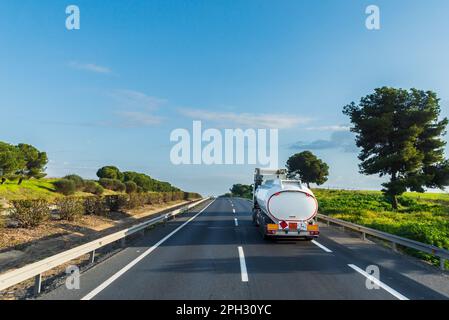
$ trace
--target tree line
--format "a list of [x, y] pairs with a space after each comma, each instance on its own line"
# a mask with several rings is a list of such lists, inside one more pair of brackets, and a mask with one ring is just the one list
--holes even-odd
[[167, 182], [156, 180], [145, 174], [131, 171], [121, 172], [116, 166], [104, 166], [97, 171], [97, 175], [99, 179], [99, 183], [105, 187], [109, 186], [113, 189], [115, 188], [122, 189], [116, 191], [121, 191], [128, 190], [126, 191], [147, 192], [151, 191], [162, 192], [169, 192], [182, 191], [178, 188], [173, 186]]
[[[114, 191], [131, 193], [136, 192], [177, 192], [181, 190], [167, 182], [157, 180], [143, 173], [131, 171], [121, 172], [116, 166], [105, 166], [97, 170], [98, 182], [91, 180], [86, 180], [75, 174], [68, 175], [54, 182], [57, 191], [63, 194], [68, 195], [74, 194], [77, 191], [81, 191], [96, 194], [102, 194], [104, 189], [109, 189]], [[24, 179], [39, 179], [46, 176], [45, 172], [48, 161], [47, 153], [39, 150], [35, 147], [31, 145], [22, 143], [15, 145], [0, 141], [0, 177], [2, 186], [7, 180], [16, 181], [20, 185]]]

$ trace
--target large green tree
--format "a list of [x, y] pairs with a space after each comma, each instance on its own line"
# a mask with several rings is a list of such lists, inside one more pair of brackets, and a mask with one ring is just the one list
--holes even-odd
[[310, 183], [316, 183], [317, 185], [321, 185], [327, 181], [329, 173], [329, 168], [327, 164], [320, 159], [315, 156], [312, 152], [308, 151], [304, 151], [293, 155], [287, 160], [286, 166], [288, 170], [289, 175], [298, 175], [302, 182], [307, 184], [308, 187], [310, 187]]
[[252, 195], [253, 187], [250, 185], [238, 184], [234, 184], [230, 190], [232, 195], [238, 197], [247, 198], [252, 199]]
[[442, 139], [448, 122], [447, 118], [440, 119], [440, 110], [439, 100], [434, 92], [414, 89], [406, 90], [387, 87], [376, 88], [373, 93], [362, 98], [358, 104], [352, 103], [344, 107], [343, 113], [349, 116], [353, 126], [350, 130], [356, 133], [356, 142], [361, 151], [358, 157], [361, 161], [359, 167], [361, 173], [368, 175], [377, 174], [381, 176], [389, 176], [389, 181], [383, 184], [383, 192], [391, 201], [393, 208], [398, 209], [397, 196], [408, 190], [420, 192], [425, 192], [424, 187], [442, 189], [449, 184], [449, 162], [444, 157], [444, 147], [446, 143]]
[[26, 144], [18, 144], [17, 148], [22, 159], [21, 165], [16, 172], [16, 174], [19, 178], [18, 184], [22, 183], [23, 179], [37, 178], [37, 179], [41, 178], [45, 176], [45, 167], [48, 162], [48, 158], [46, 152], [42, 152], [37, 149], [33, 146]]
[[99, 178], [114, 179], [122, 181], [124, 176], [124, 175], [117, 167], [113, 166], [104, 166], [97, 171], [97, 175]]
[[17, 170], [25, 165], [23, 157], [21, 156], [17, 147], [4, 142], [0, 142], [0, 171], [1, 185], [6, 181], [6, 179], [10, 178], [15, 175]]

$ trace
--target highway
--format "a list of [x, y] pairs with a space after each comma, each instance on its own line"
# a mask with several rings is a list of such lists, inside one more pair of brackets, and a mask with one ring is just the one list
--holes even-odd
[[[410, 299], [449, 299], [449, 280], [447, 276], [413, 259], [388, 250], [375, 243], [360, 240], [334, 228], [322, 226], [322, 233], [316, 242], [298, 241], [264, 241], [251, 220], [251, 202], [237, 198], [218, 198], [200, 206], [163, 226], [158, 226], [132, 242], [121, 251], [81, 274], [79, 290], [69, 290], [63, 285], [48, 293], [42, 295], [38, 299], [178, 299], [182, 300], [199, 299], [283, 299], [381, 299], [385, 300]], [[378, 282], [367, 281], [366, 267], [371, 265], [377, 266], [381, 274]]]

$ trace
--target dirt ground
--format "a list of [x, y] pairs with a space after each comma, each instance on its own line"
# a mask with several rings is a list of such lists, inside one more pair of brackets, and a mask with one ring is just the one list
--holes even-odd
[[32, 229], [20, 228], [0, 228], [0, 274], [8, 270], [28, 264], [69, 249], [75, 246], [119, 230], [136, 223], [163, 210], [172, 208], [184, 203], [188, 203], [188, 201], [175, 201], [169, 203], [149, 206], [139, 209], [126, 212], [115, 212], [110, 214], [106, 217], [100, 216], [84, 216], [80, 221], [72, 222], [58, 219], [54, 217], [41, 225]]
[[[23, 266], [77, 246], [97, 238], [102, 237], [145, 220], [149, 217], [183, 205], [191, 201], [174, 201], [169, 203], [151, 206], [126, 212], [113, 212], [108, 217], [96, 216], [85, 216], [77, 222], [69, 222], [54, 218], [33, 229], [17, 228], [0, 228], [0, 274]], [[53, 269], [43, 274], [43, 289], [57, 285], [58, 279], [65, 272], [65, 268], [70, 265], [75, 265], [86, 268], [90, 266], [89, 261], [89, 255], [85, 255]], [[0, 292], [0, 300], [10, 300], [31, 298], [34, 280], [30, 279], [17, 285]], [[115, 245], [112, 244], [96, 253], [96, 259], [105, 259], [116, 250]]]

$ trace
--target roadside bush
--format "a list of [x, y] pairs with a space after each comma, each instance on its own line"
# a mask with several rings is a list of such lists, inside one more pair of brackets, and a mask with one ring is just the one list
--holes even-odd
[[83, 178], [78, 175], [74, 174], [70, 174], [72, 175], [68, 175], [63, 178], [64, 179], [70, 180], [74, 182], [76, 190], [82, 190], [84, 186], [85, 182]]
[[83, 202], [84, 208], [84, 213], [87, 215], [105, 215], [105, 214], [108, 210], [108, 209], [105, 204], [105, 202], [103, 198], [98, 196], [90, 196], [84, 198], [84, 204]]
[[84, 180], [83, 191], [85, 192], [94, 194], [95, 192], [95, 190], [98, 185], [95, 181], [90, 180], [86, 180], [85, 182]]
[[132, 193], [129, 195], [129, 199], [127, 204], [127, 208], [130, 209], [138, 208], [143, 207], [145, 206], [147, 199], [146, 195], [143, 193]]
[[104, 188], [100, 185], [95, 182], [96, 181], [89, 180], [87, 181], [85, 181], [83, 191], [89, 193], [96, 194], [94, 195], [99, 195], [103, 194], [104, 190]]
[[153, 192], [148, 194], [148, 202], [146, 203], [153, 205], [157, 204], [161, 204], [163, 200], [163, 197], [161, 193], [155, 192]]
[[163, 195], [163, 202], [165, 202], [166, 203], [171, 201], [172, 199], [172, 193], [170, 192], [164, 192]]
[[[183, 192], [183, 199], [186, 200], [200, 199], [202, 196], [200, 194], [191, 192]], [[232, 195], [230, 194], [226, 194], [223, 196], [228, 196], [228, 197]]]
[[84, 209], [83, 200], [79, 198], [70, 197], [66, 197], [66, 198], [57, 199], [56, 204], [61, 219], [70, 221], [74, 221], [79, 219], [84, 213]]
[[76, 185], [74, 181], [73, 180], [65, 179], [61, 179], [59, 180], [58, 180], [53, 183], [56, 189], [56, 191], [64, 195], [71, 195], [75, 193], [76, 191]]
[[97, 185], [94, 192], [92, 192], [96, 195], [98, 195], [98, 196], [103, 194], [104, 193], [104, 189], [101, 185]]
[[4, 227], [5, 225], [4, 209], [3, 203], [2, 205], [0, 202], [0, 228]]
[[127, 195], [109, 195], [105, 196], [105, 204], [107, 208], [111, 211], [119, 211], [122, 209], [127, 207], [128, 203], [128, 199], [129, 199]]
[[124, 183], [126, 188], [126, 193], [130, 194], [133, 193], [137, 192], [138, 187], [136, 183], [132, 181], [127, 181]]
[[50, 217], [50, 212], [49, 203], [45, 200], [40, 199], [36, 200], [16, 200], [12, 201], [11, 219], [17, 220], [20, 227], [28, 228], [32, 228], [37, 226], [46, 220]]
[[113, 191], [124, 192], [126, 189], [126, 185], [122, 182], [120, 180], [114, 179], [104, 178], [102, 178], [99, 180], [99, 184], [106, 189], [113, 190]]

